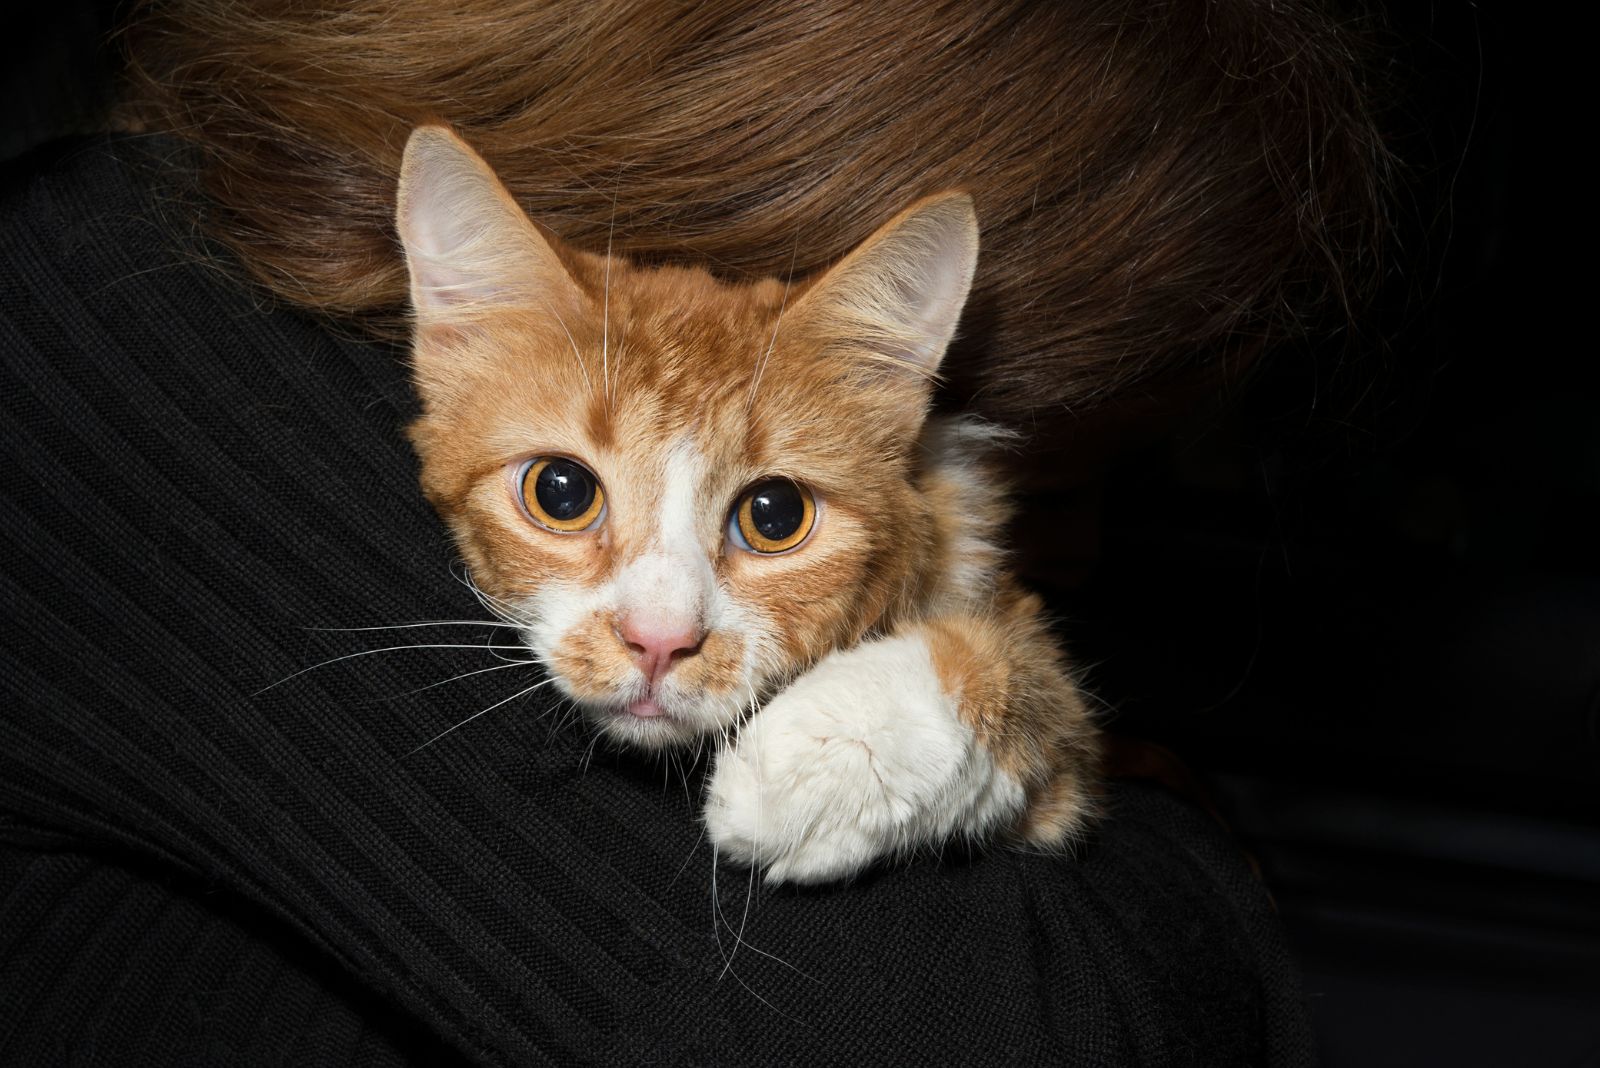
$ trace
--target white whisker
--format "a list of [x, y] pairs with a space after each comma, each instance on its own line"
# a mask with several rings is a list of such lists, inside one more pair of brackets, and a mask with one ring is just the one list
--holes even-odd
[[547, 299], [544, 303], [546, 308], [562, 328], [569, 341], [576, 361], [583, 375], [588, 391], [592, 395], [592, 382], [581, 354], [573, 336], [565, 323]]
[[702, 823], [700, 832], [694, 844], [677, 871], [674, 876], [669, 882], [668, 889], [671, 888], [686, 869], [690, 860], [692, 859], [700, 844], [705, 839], [705, 825]]
[[821, 980], [780, 957], [767, 951], [763, 950], [747, 941], [744, 944], [750, 951], [767, 958], [792, 971], [796, 974], [814, 983], [821, 984]]
[[609, 371], [609, 284], [612, 262], [611, 257], [616, 218], [617, 196], [614, 188], [612, 209], [608, 235], [603, 293], [603, 333], [602, 346], [603, 368], [603, 398], [608, 418], [611, 411], [610, 376]]
[[474, 597], [485, 610], [503, 621], [508, 625], [516, 627], [527, 627], [528, 621], [521, 619], [518, 606], [490, 594], [478, 587], [472, 579], [469, 571], [464, 566], [458, 575], [452, 568], [452, 575], [472, 593]]
[[745, 411], [748, 415], [757, 394], [759, 384], [774, 348], [779, 329], [792, 283], [794, 267], [798, 249], [798, 234], [791, 255], [791, 262], [785, 282], [785, 286], [772, 334], [764, 354], [758, 361], [752, 380]]
[[409, 752], [402, 759], [408, 758], [442, 738], [487, 713], [516, 699], [552, 683], [554, 679], [546, 679], [522, 690], [477, 712], [436, 735]]
[[567, 698], [560, 707], [561, 714], [550, 728], [547, 738], [547, 745], [550, 739], [564, 730], [569, 722], [581, 716], [581, 709], [576, 700]]
[[[744, 942], [743, 935], [748, 921], [753, 894], [756, 865], [751, 864], [747, 885], [747, 893], [740, 925], [736, 932], [729, 928], [733, 935], [734, 944], [732, 953], [725, 958], [725, 965], [722, 974], [726, 974], [731, 968], [733, 959]], [[758, 828], [761, 822], [759, 812], [756, 820]]]
[[[481, 647], [490, 652], [490, 654], [508, 665], [528, 662], [505, 655], [502, 651], [508, 647], [486, 644]], [[511, 647], [524, 656], [532, 651], [526, 646]], [[540, 663], [536, 659], [533, 663]]]
[[[754, 879], [757, 867], [753, 862], [750, 867], [746, 899], [739, 929], [734, 934], [734, 950], [725, 961], [724, 973], [731, 970], [732, 958], [744, 943], [743, 936], [748, 921], [754, 888]], [[759, 831], [763, 819], [761, 809], [762, 793], [758, 788], [757, 799], [756, 826]], [[755, 763], [757, 767], [762, 766], [758, 754]], [[751, 698], [751, 707], [754, 708], [754, 695], [752, 691]]]
[[432, 626], [461, 625], [472, 625], [496, 627], [516, 626], [500, 620], [431, 620], [389, 625], [353, 627], [317, 627], [309, 626], [298, 628], [306, 631], [319, 632], [355, 632], [418, 628]]
[[713, 912], [713, 933], [719, 952], [726, 963], [722, 975], [731, 975], [748, 993], [777, 1014], [803, 1026], [809, 1026], [802, 1021], [779, 1009], [753, 989], [731, 966], [731, 958], [723, 947], [720, 930], [721, 926], [727, 924], [730, 933], [733, 929], [722, 914], [717, 887], [718, 851], [714, 843], [712, 848], [711, 889]]
[[407, 649], [480, 649], [527, 650], [521, 645], [489, 646], [474, 643], [464, 644], [441, 644], [425, 643], [386, 647], [356, 652], [311, 665], [276, 681], [250, 695], [254, 697], [310, 671], [346, 660], [370, 655]]
[[538, 666], [536, 661], [529, 660], [525, 661], [513, 661], [506, 663], [494, 665], [461, 674], [382, 699], [384, 701], [393, 701], [456, 681], [484, 673], [500, 671], [519, 666]]
[[580, 764], [580, 777], [586, 776], [595, 749], [601, 739], [601, 731], [597, 728], [585, 752]]

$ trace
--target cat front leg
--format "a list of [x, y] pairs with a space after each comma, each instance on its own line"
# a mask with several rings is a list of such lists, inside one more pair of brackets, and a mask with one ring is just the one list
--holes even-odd
[[1092, 727], [1050, 648], [1028, 650], [1031, 633], [1007, 637], [1004, 619], [965, 619], [926, 624], [826, 656], [751, 719], [734, 745], [721, 753], [710, 783], [704, 820], [722, 856], [765, 869], [769, 881], [822, 882], [848, 876], [880, 859], [960, 839], [984, 839], [1006, 831], [1043, 844], [1057, 844], [1078, 827], [1088, 807], [1087, 762], [1058, 736], [1077, 730], [1084, 755], [1092, 751]]
[[961, 833], [981, 834], [1011, 824], [1021, 812], [1026, 796], [1020, 783], [1000, 769], [958, 713], [957, 699], [943, 690], [922, 634], [880, 639], [826, 657], [765, 706], [742, 730], [735, 745], [721, 754], [711, 782], [705, 817], [711, 838], [725, 857], [764, 868], [770, 881], [819, 882], [850, 875], [878, 859], [920, 844], [944, 841]]

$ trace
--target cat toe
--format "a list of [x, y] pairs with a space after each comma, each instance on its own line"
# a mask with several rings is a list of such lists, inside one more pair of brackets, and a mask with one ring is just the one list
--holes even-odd
[[766, 868], [768, 881], [825, 882], [851, 875], [879, 860], [924, 845], [939, 845], [954, 835], [982, 835], [1011, 822], [1022, 809], [1023, 792], [1016, 780], [996, 767], [989, 753], [956, 714], [954, 701], [942, 691], [922, 643], [902, 638], [881, 640], [830, 656], [774, 699], [745, 725], [736, 743], [721, 754], [710, 784], [705, 817], [711, 839], [728, 858]]
[[897, 813], [891, 799], [886, 797], [869, 750], [858, 741], [835, 735], [789, 735], [768, 731], [751, 732], [721, 758], [711, 783], [705, 815], [708, 832], [723, 856], [765, 869], [768, 882], [823, 883], [852, 874], [893, 848]]

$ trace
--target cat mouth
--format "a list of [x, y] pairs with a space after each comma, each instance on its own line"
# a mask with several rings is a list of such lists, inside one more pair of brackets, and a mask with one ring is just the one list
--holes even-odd
[[733, 725], [743, 705], [700, 691], [686, 692], [675, 686], [657, 688], [640, 685], [582, 702], [592, 721], [611, 737], [626, 744], [653, 749], [689, 744]]
[[677, 703], [667, 699], [666, 695], [646, 694], [590, 704], [590, 714], [605, 733], [624, 743], [648, 749], [656, 749], [691, 743], [703, 733], [696, 725], [693, 711], [672, 707]]
[[628, 687], [595, 704], [605, 719], [623, 727], [649, 731], [665, 729], [681, 729], [688, 725], [684, 715], [683, 696], [646, 685], [640, 685], [636, 688]]
[[631, 702], [626, 706], [626, 712], [637, 719], [649, 719], [667, 716], [667, 712], [653, 696], [647, 696]]

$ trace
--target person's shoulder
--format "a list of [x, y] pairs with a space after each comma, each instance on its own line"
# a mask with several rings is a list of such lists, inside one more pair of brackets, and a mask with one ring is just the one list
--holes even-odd
[[[101, 287], [111, 280], [140, 278], [160, 261], [180, 261], [173, 235], [186, 229], [171, 225], [173, 215], [188, 211], [183, 194], [183, 145], [170, 137], [103, 133], [48, 142], [0, 165], [0, 271], [10, 282], [7, 304], [40, 297], [20, 290]], [[14, 282], [29, 278], [36, 284], [19, 288]]]
[[19, 156], [0, 163], [0, 215], [9, 221], [39, 225], [70, 218], [113, 218], [132, 209], [148, 207], [153, 197], [172, 199], [183, 183], [177, 176], [185, 173], [186, 148], [171, 136], [105, 133], [67, 137], [38, 145]]
[[0, 315], [29, 338], [67, 342], [49, 322], [71, 321], [70, 334], [92, 333], [120, 336], [136, 321], [146, 333], [175, 334], [181, 325], [169, 322], [173, 301], [191, 309], [189, 326], [208, 338], [223, 332], [233, 336], [263, 328], [270, 313], [218, 241], [208, 235], [202, 199], [197, 191], [190, 147], [177, 138], [160, 134], [105, 133], [66, 138], [40, 145], [0, 165]]

